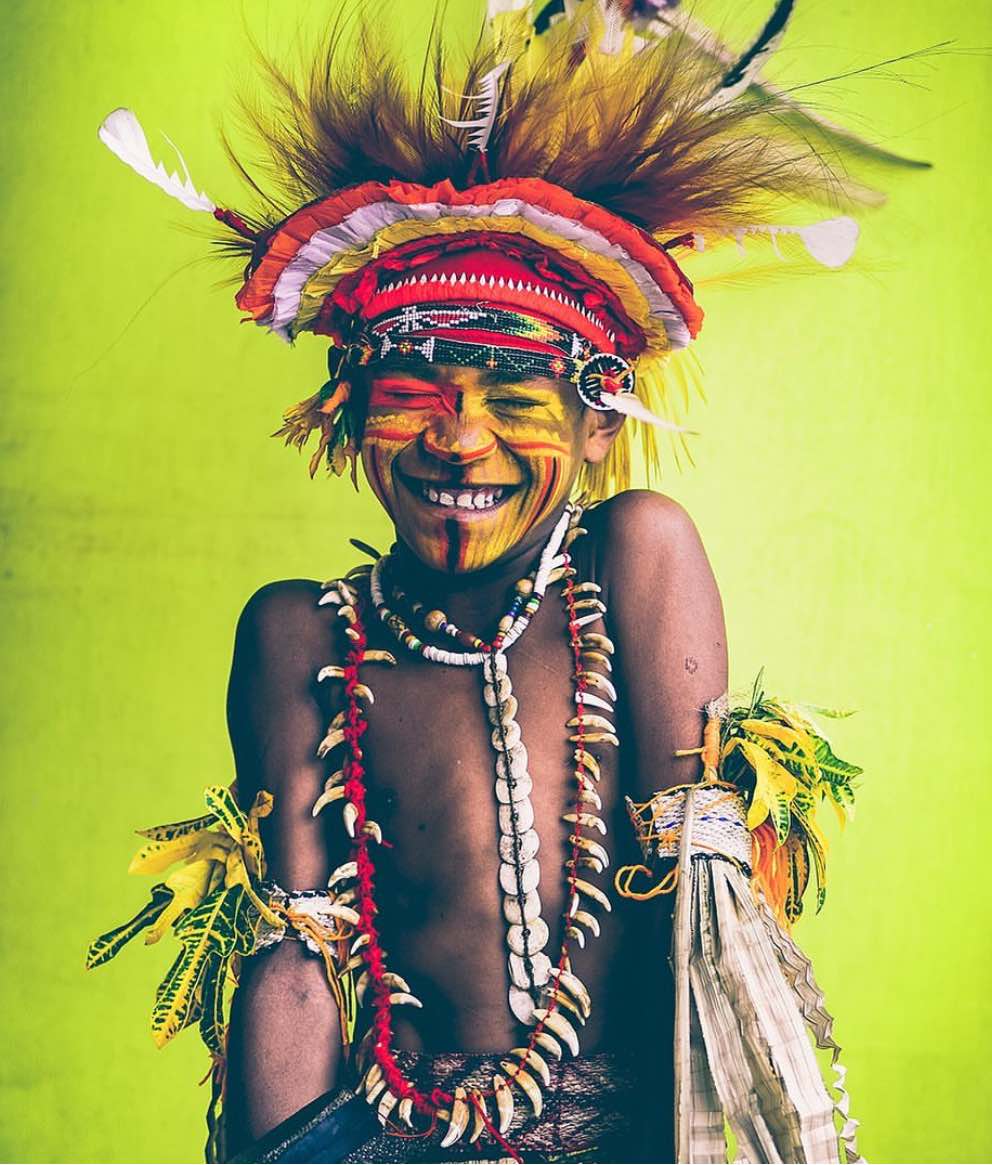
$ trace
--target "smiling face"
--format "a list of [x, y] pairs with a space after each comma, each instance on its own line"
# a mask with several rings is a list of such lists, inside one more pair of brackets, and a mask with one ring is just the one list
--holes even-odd
[[605, 414], [586, 414], [572, 384], [540, 377], [514, 381], [479, 369], [439, 365], [394, 368], [384, 364], [368, 368], [368, 412], [362, 443], [363, 466], [371, 486], [396, 526], [397, 534], [426, 565], [438, 570], [467, 573], [490, 565], [527, 541], [528, 535], [565, 502], [584, 460], [600, 460], [613, 438], [603, 436]]

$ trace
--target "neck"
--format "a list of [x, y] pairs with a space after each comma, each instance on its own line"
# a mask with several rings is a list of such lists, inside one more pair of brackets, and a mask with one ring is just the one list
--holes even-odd
[[393, 553], [394, 572], [398, 583], [410, 596], [422, 602], [428, 607], [442, 609], [448, 618], [459, 626], [486, 639], [491, 638], [497, 620], [504, 612], [515, 583], [533, 570], [561, 514], [561, 508], [528, 533], [527, 538], [495, 562], [478, 571], [455, 573], [435, 570], [421, 561], [403, 541], [398, 542]]

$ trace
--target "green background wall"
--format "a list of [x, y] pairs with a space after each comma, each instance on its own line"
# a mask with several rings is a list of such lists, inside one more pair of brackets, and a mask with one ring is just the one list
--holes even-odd
[[[349, 534], [384, 543], [388, 529], [365, 492], [306, 477], [304, 463], [268, 437], [281, 409], [321, 383], [321, 344], [288, 348], [237, 321], [230, 294], [181, 211], [103, 152], [94, 130], [110, 108], [126, 103], [181, 144], [197, 183], [230, 205], [242, 194], [216, 143], [217, 122], [250, 70], [244, 29], [275, 49], [328, 12], [324, 4], [295, 2], [42, 3], [6, 0], [0, 81], [4, 115], [2, 242], [4, 562], [0, 578], [4, 786], [0, 937], [4, 1050], [0, 1057], [0, 1158], [24, 1161], [161, 1161], [197, 1159], [202, 1144], [205, 1058], [192, 1034], [159, 1054], [146, 1033], [153, 986], [172, 954], [165, 947], [129, 950], [115, 966], [83, 976], [85, 942], [136, 907], [146, 887], [124, 877], [136, 827], [196, 812], [200, 789], [231, 774], [222, 707], [234, 621], [247, 595], [273, 577], [326, 576], [350, 564]], [[861, 271], [707, 294], [708, 323], [699, 345], [710, 403], [695, 410], [697, 469], [668, 476], [665, 487], [691, 510], [707, 542], [727, 604], [734, 682], [745, 685], [762, 664], [772, 688], [802, 698], [861, 709], [837, 729], [837, 748], [866, 766], [857, 822], [834, 847], [827, 911], [799, 928], [837, 1015], [866, 1157], [877, 1162], [986, 1161], [992, 1152], [988, 1094], [988, 750], [984, 741], [990, 632], [985, 470], [989, 460], [989, 58], [964, 52], [904, 68], [911, 84], [879, 76], [831, 85], [817, 100], [841, 118], [935, 164], [935, 170], [895, 180], [889, 209], [868, 219]], [[954, 37], [962, 48], [992, 43], [992, 7], [959, 1], [896, 0], [871, 6], [808, 0], [801, 8], [774, 71], [789, 82], [818, 77]], [[392, 22], [422, 38], [430, 8], [407, 1]], [[733, 35], [759, 25], [765, 5], [734, 4]], [[449, 18], [467, 31], [475, 3], [459, 0]]]

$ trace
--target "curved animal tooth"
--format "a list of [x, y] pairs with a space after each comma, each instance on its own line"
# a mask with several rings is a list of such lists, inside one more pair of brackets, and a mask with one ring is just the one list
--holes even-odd
[[593, 856], [604, 868], [609, 866], [610, 862], [609, 854], [604, 847], [593, 839], [585, 836], [572, 834], [569, 838], [569, 842], [581, 850]]
[[603, 614], [597, 611], [577, 618], [575, 622], [576, 627], [581, 628], [598, 621], [602, 620]]
[[576, 526], [569, 530], [566, 534], [562, 544], [564, 550], [569, 548], [576, 539], [589, 533], [586, 528], [580, 526]]
[[600, 817], [594, 814], [583, 812], [577, 813], [567, 813], [563, 815], [562, 819], [573, 824], [578, 824], [583, 827], [596, 829], [602, 836], [606, 836], [607, 832], [607, 827]]
[[[527, 952], [532, 955], [544, 949], [550, 937], [548, 926], [541, 918], [537, 917], [527, 923]], [[514, 924], [509, 927], [506, 936], [507, 944], [511, 951], [522, 956], [525, 950], [524, 941], [524, 926]]]
[[592, 776], [598, 782], [601, 778], [601, 773], [599, 763], [595, 757], [584, 749], [580, 748], [573, 751], [573, 755], [578, 764], [584, 767]]
[[441, 1147], [447, 1148], [459, 1140], [467, 1129], [469, 1116], [469, 1107], [466, 1101], [466, 1090], [460, 1086], [455, 1089], [453, 1102], [447, 1131], [440, 1143]]
[[563, 1054], [561, 1046], [555, 1038], [546, 1031], [541, 1031], [535, 1038], [535, 1045], [540, 1047], [546, 1051], [558, 1061], [562, 1060]]
[[549, 1087], [551, 1081], [550, 1070], [545, 1060], [532, 1048], [513, 1048], [509, 1054], [519, 1057], [525, 1068], [532, 1068], [536, 1070], [545, 1087]]
[[566, 722], [566, 727], [581, 727], [589, 729], [596, 729], [611, 733], [616, 733], [616, 728], [614, 724], [605, 718], [595, 713], [583, 713]]
[[591, 997], [587, 989], [580, 979], [570, 971], [556, 968], [555, 972], [559, 983], [580, 1005], [586, 1016], [591, 1014], [592, 1006]]
[[565, 935], [576, 942], [580, 949], [584, 949], [585, 943], [585, 933], [574, 925], [570, 925], [565, 928]]
[[409, 1097], [400, 1100], [397, 1113], [398, 1119], [407, 1125], [411, 1129], [414, 1127], [412, 1118], [413, 1110], [413, 1100]]
[[357, 893], [356, 889], [352, 888], [344, 891], [335, 896], [334, 901], [339, 904], [351, 905], [357, 901]]
[[574, 594], [580, 594], [589, 593], [596, 594], [601, 593], [602, 589], [600, 585], [590, 581], [582, 582], [574, 587]]
[[551, 571], [548, 577], [548, 584], [550, 585], [560, 581], [564, 578], [569, 577], [574, 577], [576, 573], [575, 569], [570, 566], [560, 566]]
[[423, 1007], [422, 1002], [417, 998], [408, 992], [391, 992], [388, 1000], [391, 1005], [400, 1005], [407, 1004], [419, 1008]]
[[402, 992], [410, 993], [410, 986], [402, 976], [394, 972], [386, 971], [382, 977], [383, 981], [386, 985], [394, 988]]
[[539, 1117], [543, 1109], [543, 1098], [540, 1087], [531, 1075], [522, 1067], [517, 1066], [509, 1061], [501, 1061], [501, 1066], [509, 1075], [512, 1083], [516, 1084], [526, 1095], [534, 1112], [535, 1117]]
[[363, 683], [357, 683], [354, 689], [354, 693], [355, 697], [366, 701], [370, 706], [374, 704], [374, 695], [370, 688]]
[[345, 668], [335, 665], [328, 665], [321, 668], [317, 675], [317, 679], [318, 683], [328, 679], [343, 679], [345, 674]]
[[349, 906], [336, 903], [329, 903], [324, 909], [326, 913], [333, 917], [338, 918], [354, 927], [359, 926], [360, 918], [359, 913]]
[[580, 867], [592, 869], [596, 874], [602, 874], [606, 868], [598, 857], [586, 853], [578, 855], [574, 863], [570, 859], [565, 864], [566, 868], [570, 870]]
[[380, 1080], [372, 1089], [367, 1092], [366, 1097], [366, 1101], [370, 1106], [374, 1106], [380, 1094], [386, 1090], [386, 1084], [385, 1080]]
[[518, 858], [521, 862], [527, 862], [534, 858], [539, 850], [540, 840], [537, 831], [533, 829], [529, 829], [520, 833], [517, 839], [508, 833], [501, 836], [499, 842], [499, 851], [502, 861], [513, 864]]
[[583, 661], [593, 662], [603, 667], [608, 672], [612, 672], [612, 662], [609, 656], [602, 652], [588, 648], [583, 648], [580, 653]]
[[323, 759], [330, 751], [344, 743], [345, 739], [344, 729], [339, 728], [328, 731], [317, 747], [316, 754], [319, 758]]
[[488, 1111], [483, 1094], [477, 1090], [470, 1092], [472, 1115], [472, 1128], [467, 1140], [469, 1144], [474, 1144], [485, 1128], [485, 1120], [488, 1116]]
[[599, 743], [605, 743], [619, 746], [620, 743], [618, 738], [614, 733], [603, 731], [586, 731], [582, 737], [577, 734], [568, 737], [569, 741], [575, 743], [583, 742], [592, 744]]
[[513, 1118], [514, 1104], [512, 1092], [505, 1078], [497, 1072], [493, 1077], [493, 1083], [495, 1092], [498, 1117], [498, 1129], [501, 1134], [506, 1134]]
[[339, 785], [326, 788], [314, 803], [311, 811], [312, 817], [316, 818], [323, 809], [334, 801], [343, 798], [345, 794], [344, 786]]
[[398, 1103], [398, 1098], [387, 1089], [382, 1095], [380, 1099], [377, 1111], [378, 1118], [383, 1125], [385, 1125], [391, 1113]]
[[387, 664], [391, 666], [396, 666], [397, 661], [395, 656], [390, 652], [386, 650], [376, 649], [369, 649], [364, 652], [362, 662], [365, 663], [372, 663], [377, 662]]
[[366, 933], [362, 933], [355, 939], [350, 948], [350, 954], [355, 955], [359, 950], [370, 942], [370, 936]]
[[545, 1028], [567, 1046], [573, 1056], [577, 1056], [579, 1049], [578, 1035], [574, 1028], [560, 1012], [539, 1008], [534, 1013], [538, 1020], [543, 1020]]
[[585, 670], [579, 673], [588, 686], [595, 688], [606, 693], [612, 701], [616, 702], [617, 698], [617, 693], [615, 687], [607, 677], [596, 671]]
[[554, 1000], [558, 1007], [558, 1011], [554, 1014], [560, 1014], [562, 1009], [570, 1013], [583, 1027], [587, 1021], [583, 1010], [578, 1003], [562, 990], [555, 990], [548, 993], [547, 998], [550, 1000]]
[[373, 1063], [363, 1077], [362, 1088], [366, 1093], [372, 1087], [382, 1079], [382, 1069], [378, 1063]]
[[582, 644], [597, 651], [601, 651], [611, 656], [615, 653], [615, 646], [612, 641], [608, 636], [601, 634], [588, 632], [583, 634], [580, 638]]
[[353, 605], [357, 603], [358, 599], [358, 593], [356, 589], [343, 580], [337, 580], [337, 588], [341, 595]]
[[576, 691], [574, 697], [576, 703], [585, 706], [599, 708], [611, 714], [614, 712], [614, 707], [610, 702], [599, 696], [594, 692], [586, 691], [582, 692]]
[[373, 820], [367, 820], [363, 828], [363, 832], [377, 842], [376, 843], [381, 845], [383, 840], [383, 836], [381, 827], [379, 823]]
[[609, 913], [612, 909], [612, 905], [609, 899], [600, 888], [582, 879], [576, 878], [574, 882], [574, 889], [580, 893], [591, 899], [601, 906]]
[[490, 724], [495, 727], [501, 723], [505, 723], [510, 720], [514, 719], [519, 709], [517, 698], [511, 694], [501, 706], [487, 706], [487, 713]]
[[[341, 974], [344, 975], [355, 971], [364, 966], [365, 960], [363, 956], [357, 954], [353, 954], [341, 970]], [[367, 942], [367, 936], [362, 936]]]
[[597, 810], [601, 811], [603, 807], [601, 798], [596, 790], [591, 786], [585, 783], [580, 783], [579, 789], [577, 795], [577, 800], [580, 806], [580, 811], [582, 805], [590, 805]]
[[575, 610], [589, 609], [605, 614], [607, 610], [606, 606], [600, 599], [593, 597], [577, 600], [574, 605]]
[[357, 808], [352, 801], [347, 801], [344, 806], [342, 812], [342, 818], [345, 829], [349, 837], [355, 838], [355, 827], [357, 819]]
[[349, 861], [340, 865], [333, 871], [328, 880], [327, 887], [331, 888], [338, 882], [357, 877], [357, 862], [353, 861]]
[[573, 921], [587, 927], [595, 937], [600, 937], [601, 931], [600, 923], [596, 917], [587, 911], [583, 910], [578, 910], [573, 917]]
[[337, 612], [337, 617], [346, 619], [350, 623], [354, 623], [357, 618], [357, 614], [353, 605], [347, 603], [341, 605]]
[[[318, 601], [318, 605], [321, 606], [332, 604], [337, 605], [342, 603], [342, 599], [335, 589], [325, 589], [325, 592]], [[336, 582], [329, 582], [322, 585], [326, 588], [336, 585]]]
[[350, 625], [344, 629], [347, 637], [356, 642], [362, 638], [361, 633], [353, 626]]

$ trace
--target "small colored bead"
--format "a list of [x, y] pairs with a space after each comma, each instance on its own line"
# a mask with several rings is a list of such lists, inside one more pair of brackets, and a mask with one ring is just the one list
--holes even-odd
[[447, 623], [447, 619], [444, 613], [439, 610], [431, 610], [424, 618], [424, 623], [426, 628], [431, 631], [439, 631], [443, 625]]

